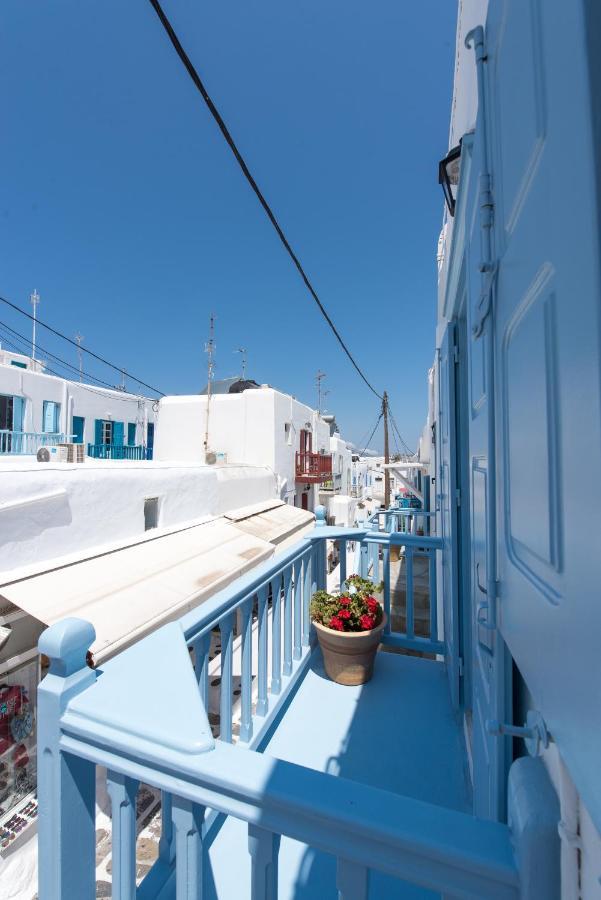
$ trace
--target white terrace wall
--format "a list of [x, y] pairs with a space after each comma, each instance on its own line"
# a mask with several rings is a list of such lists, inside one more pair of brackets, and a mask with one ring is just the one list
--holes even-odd
[[[290, 396], [268, 387], [250, 389], [238, 394], [218, 394], [211, 397], [209, 415], [209, 448], [213, 451], [226, 454], [228, 463], [260, 465], [268, 467], [277, 475], [279, 495], [293, 505], [296, 492], [295, 473], [295, 455], [300, 445], [300, 430], [308, 428], [313, 436], [313, 451], [329, 450], [329, 427], [314, 410]], [[164, 397], [160, 402], [154, 453], [155, 460], [174, 460], [203, 464], [205, 459], [204, 447], [207, 407], [207, 395]], [[310, 492], [309, 509], [314, 508], [314, 487]]]
[[28, 462], [18, 458], [4, 460], [0, 468], [1, 497], [0, 502], [0, 571], [6, 571], [72, 554], [138, 537], [144, 534], [144, 502], [146, 498], [158, 497], [158, 528], [168, 528], [267, 500], [277, 496], [275, 479], [270, 469], [247, 466], [223, 466], [215, 468], [205, 466], [122, 461], [110, 462], [88, 460], [85, 465], [77, 465]]

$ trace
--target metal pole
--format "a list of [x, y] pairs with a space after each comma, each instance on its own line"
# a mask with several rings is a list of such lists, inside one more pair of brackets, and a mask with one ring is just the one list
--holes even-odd
[[[384, 422], [384, 458], [385, 466], [389, 465], [389, 441], [388, 418], [389, 411], [388, 406], [388, 398], [386, 390], [383, 395], [383, 402], [382, 407]], [[390, 507], [390, 478], [389, 469], [385, 467], [384, 484], [384, 506], [386, 510]]]
[[80, 382], [82, 381], [83, 371], [83, 353], [81, 347], [81, 343], [84, 338], [79, 332], [74, 336], [78, 346], [78, 351], [77, 349], [79, 364], [79, 378]]
[[36, 361], [35, 360], [36, 342], [36, 332], [37, 310], [37, 306], [40, 301], [40, 296], [35, 288], [33, 292], [30, 296], [30, 301], [32, 305], [33, 309], [32, 343], [32, 360]]

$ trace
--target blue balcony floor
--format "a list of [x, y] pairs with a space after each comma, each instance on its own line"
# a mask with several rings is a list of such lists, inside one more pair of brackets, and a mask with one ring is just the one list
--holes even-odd
[[[357, 688], [338, 686], [325, 677], [320, 651], [316, 650], [306, 673], [265, 750], [271, 756], [449, 808], [470, 813], [471, 802], [462, 729], [450, 705], [445, 668], [435, 661], [383, 652], [379, 652], [372, 682]], [[205, 872], [205, 887], [207, 900], [239, 900], [250, 896], [250, 858], [248, 852], [246, 824], [228, 818], [212, 844]], [[336, 900], [335, 858], [283, 837], [279, 857], [279, 900]], [[374, 872], [370, 879], [370, 900], [414, 900], [439, 896]]]

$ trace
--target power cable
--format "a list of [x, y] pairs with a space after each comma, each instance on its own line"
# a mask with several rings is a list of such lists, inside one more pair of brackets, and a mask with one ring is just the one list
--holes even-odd
[[[97, 354], [86, 347], [79, 344], [64, 334], [45, 323], [36, 317], [36, 324], [41, 326], [55, 335], [96, 359], [140, 385], [145, 387], [161, 396], [165, 396], [164, 392], [144, 382], [124, 369], [110, 362], [103, 357]], [[34, 317], [32, 315], [4, 297], [0, 296], [0, 301], [4, 303], [15, 310], [33, 321]]]
[[389, 407], [389, 412], [392, 425], [394, 430], [398, 436], [402, 446], [407, 454], [413, 456], [415, 451], [411, 450], [406, 442], [402, 436], [399, 430], [393, 415]]
[[307, 288], [343, 350], [359, 375], [370, 390], [381, 400], [382, 397], [369, 381], [355, 360], [331, 318], [327, 312], [309, 279], [300, 261], [293, 250], [282, 228], [254, 178], [233, 139], [228, 128], [201, 80], [196, 69], [187, 54], [158, 0], [149, 0], [173, 46], [196, 88], [200, 93], [213, 118], [217, 124], [250, 186], [255, 194], [285, 249], [294, 264]]
[[383, 412], [380, 412], [377, 421], [364, 449], [360, 455], [363, 456], [369, 447], [370, 443], [374, 436], [381, 420], [383, 416]]
[[[70, 381], [78, 387], [89, 392], [106, 399], [106, 391], [101, 388], [97, 390], [93, 387], [84, 384], [78, 381], [74, 381], [66, 378], [58, 372], [46, 365], [42, 374], [49, 374], [61, 379]], [[139, 400], [152, 402], [153, 398], [148, 398], [129, 393], [128, 396], [119, 396], [119, 392], [114, 387], [108, 388], [116, 395], [110, 399], [131, 403], [135, 400]], [[23, 353], [22, 349], [5, 336], [3, 336], [4, 343], [15, 352], [21, 354]], [[0, 333], [2, 329], [0, 325]]]
[[[52, 353], [36, 342], [36, 347], [42, 354], [55, 360], [60, 366], [72, 371], [76, 374], [80, 374], [79, 368], [74, 366], [55, 354]], [[28, 338], [11, 328], [7, 323], [0, 320], [0, 326], [17, 338], [28, 348], [30, 343]], [[82, 370], [81, 374], [103, 386], [111, 390], [116, 390], [115, 385], [111, 384], [96, 376]]]

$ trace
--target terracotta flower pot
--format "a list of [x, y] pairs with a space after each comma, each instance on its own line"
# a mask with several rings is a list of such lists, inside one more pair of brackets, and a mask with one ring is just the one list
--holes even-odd
[[326, 627], [316, 622], [314, 624], [323, 656], [326, 673], [336, 683], [348, 686], [364, 684], [372, 678], [375, 657], [387, 619], [385, 612], [381, 623], [373, 630], [361, 632], [340, 632]]

